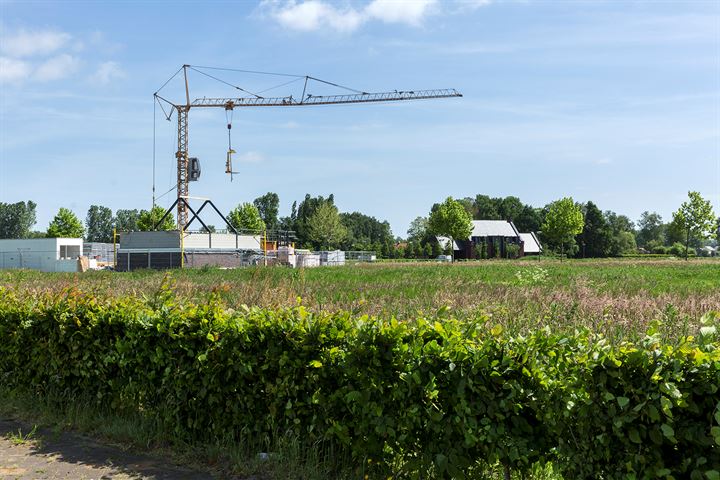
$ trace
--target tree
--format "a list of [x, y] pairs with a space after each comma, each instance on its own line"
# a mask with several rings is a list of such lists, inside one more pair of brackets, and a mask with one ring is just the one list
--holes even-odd
[[707, 238], [712, 232], [715, 221], [715, 216], [710, 201], [703, 199], [699, 192], [690, 191], [688, 194], [689, 200], [682, 203], [678, 211], [673, 213], [673, 222], [683, 229], [686, 234], [685, 243], [685, 258], [688, 259], [688, 252], [691, 237], [696, 237], [700, 239]]
[[466, 197], [464, 198], [456, 200], [465, 208], [465, 209], [472, 219], [475, 213], [475, 210], [474, 199], [470, 197]]
[[514, 222], [518, 218], [519, 218], [525, 206], [522, 203], [518, 197], [513, 196], [509, 196], [504, 198], [500, 201], [498, 212], [500, 215], [501, 219]]
[[609, 253], [610, 256], [617, 256], [624, 253], [635, 253], [637, 249], [634, 226], [633, 222], [626, 215], [619, 215], [614, 212], [608, 210], [603, 214], [609, 226], [612, 235]]
[[312, 215], [306, 222], [307, 240], [313, 244], [316, 248], [323, 249], [328, 249], [337, 248], [347, 235], [347, 229], [342, 223], [336, 206], [329, 202], [323, 202], [317, 207]]
[[638, 223], [637, 244], [641, 247], [646, 247], [649, 242], [654, 241], [658, 243], [663, 243], [664, 241], [665, 229], [662, 218], [658, 213], [646, 211], [642, 213]]
[[122, 232], [137, 231], [138, 229], [139, 211], [135, 209], [130, 210], [124, 209], [120, 209], [116, 211], [115, 218], [115, 227], [118, 232]]
[[[430, 231], [436, 235], [449, 237], [451, 246], [454, 239], [460, 239], [465, 240], [469, 239], [472, 229], [471, 217], [462, 205], [449, 196], [443, 203], [438, 205], [430, 214], [428, 224]], [[453, 250], [451, 247], [451, 256]]]
[[420, 242], [426, 238], [428, 231], [428, 221], [427, 217], [423, 217], [417, 216], [411, 223], [407, 231], [408, 239], [409, 241], [413, 241]]
[[622, 231], [613, 239], [613, 243], [614, 255], [618, 255], [628, 253], [636, 253], [637, 247], [635, 236], [632, 232], [626, 231]]
[[597, 206], [593, 202], [589, 201], [584, 205], [584, 224], [581, 232], [577, 239], [581, 246], [581, 253], [583, 257], [595, 258], [600, 257], [605, 257], [610, 254], [612, 239], [612, 232], [607, 221]]
[[537, 232], [541, 227], [543, 219], [541, 210], [528, 205], [524, 205], [523, 209], [517, 217], [513, 221], [517, 229], [521, 232]]
[[497, 202], [493, 201], [490, 197], [486, 195], [478, 194], [475, 199], [475, 205], [474, 203], [475, 211], [474, 218], [480, 220], [494, 220], [501, 219], [497, 206]]
[[393, 238], [389, 223], [386, 221], [380, 221], [373, 217], [368, 216], [358, 212], [341, 213], [340, 217], [342, 224], [347, 228], [347, 234], [342, 244], [342, 248], [346, 250], [373, 250], [379, 253], [382, 248], [382, 243]]
[[230, 212], [228, 219], [235, 229], [241, 230], [249, 230], [255, 232], [264, 231], [266, 226], [261, 217], [257, 207], [250, 203], [242, 203]]
[[258, 211], [260, 216], [268, 230], [277, 230], [279, 223], [278, 217], [279, 207], [279, 198], [277, 194], [272, 192], [269, 192], [264, 195], [255, 199], [253, 202]]
[[145, 210], [141, 210], [138, 216], [137, 225], [138, 230], [143, 231], [150, 231], [157, 230], [161, 231], [176, 230], [177, 228], [173, 215], [170, 213], [166, 216], [162, 223], [155, 228], [155, 226], [162, 218], [166, 211], [163, 207], [156, 205], [149, 211]]
[[81, 238], [84, 234], [84, 228], [82, 223], [72, 211], [66, 208], [60, 208], [59, 211], [50, 223], [47, 232], [48, 237]]
[[89, 209], [85, 220], [87, 234], [85, 239], [89, 242], [96, 242], [111, 243], [113, 234], [113, 219], [111, 209], [103, 206], [93, 205]]
[[584, 221], [581, 209], [576, 205], [571, 197], [565, 197], [550, 204], [542, 229], [544, 236], [560, 244], [561, 248], [561, 260], [564, 253], [564, 247], [575, 235], [579, 234], [583, 231]]
[[312, 197], [307, 193], [304, 200], [300, 202], [294, 215], [291, 213], [292, 228], [296, 233], [299, 245], [311, 244], [312, 242], [309, 238], [309, 234], [307, 225], [310, 218], [318, 207], [323, 204], [328, 203], [334, 206], [334, 195], [330, 194], [326, 199], [322, 196]]
[[14, 204], [0, 202], [0, 238], [12, 239], [25, 238], [30, 236], [32, 227], [36, 222], [36, 205], [33, 201], [22, 202], [12, 203]]

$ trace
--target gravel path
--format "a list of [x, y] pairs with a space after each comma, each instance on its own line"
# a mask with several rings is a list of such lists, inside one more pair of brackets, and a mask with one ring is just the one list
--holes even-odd
[[26, 439], [33, 426], [19, 422], [0, 419], [0, 480], [43, 480], [50, 479], [97, 480], [101, 479], [126, 480], [167, 480], [171, 479], [188, 480], [209, 480], [214, 478], [210, 474], [175, 465], [168, 461], [148, 456], [129, 453], [117, 447], [104, 445], [86, 436], [68, 432], [59, 433], [40, 429]]

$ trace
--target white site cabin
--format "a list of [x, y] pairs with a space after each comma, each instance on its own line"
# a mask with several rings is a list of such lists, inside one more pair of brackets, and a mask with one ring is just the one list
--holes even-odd
[[83, 253], [83, 238], [38, 238], [36, 239], [0, 239], [0, 269], [29, 269], [47, 272], [78, 272], [78, 259]]

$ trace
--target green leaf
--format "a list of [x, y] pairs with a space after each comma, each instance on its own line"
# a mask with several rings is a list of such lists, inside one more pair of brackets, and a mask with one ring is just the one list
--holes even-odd
[[702, 336], [706, 336], [711, 337], [709, 336], [714, 336], [716, 332], [716, 327], [714, 326], [705, 326], [700, 328], [700, 333]]
[[628, 435], [631, 441], [638, 444], [642, 443], [640, 436], [637, 430], [638, 429], [632, 428], [628, 433]]
[[674, 439], [674, 429], [669, 425], [665, 423], [664, 422], [661, 426], [661, 431], [662, 429], [663, 435], [667, 438], [675, 440]]
[[671, 407], [672, 409], [672, 404], [671, 400], [666, 397], [662, 396], [660, 400], [661, 400], [661, 408], [663, 412], [667, 417], [671, 417], [672, 419], [672, 414]]
[[214, 342], [215, 340], [215, 338], [213, 334], [212, 333], [208, 333], [206, 336], [206, 337], [209, 341]]
[[309, 362], [309, 366], [313, 368], [321, 368], [323, 365], [323, 363], [318, 360], [313, 360]]
[[720, 427], [714, 425], [711, 429], [711, 435], [712, 435], [714, 439], [716, 444], [720, 445]]
[[617, 401], [620, 406], [620, 407], [624, 409], [629, 403], [629, 398], [622, 396], [618, 397], [617, 396]]
[[705, 472], [705, 475], [708, 480], [720, 480], [720, 473], [716, 470], [710, 470]]

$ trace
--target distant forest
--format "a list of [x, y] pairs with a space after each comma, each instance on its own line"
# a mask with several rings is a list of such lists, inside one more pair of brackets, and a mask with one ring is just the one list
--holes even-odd
[[[317, 250], [330, 249], [373, 251], [381, 258], [435, 258], [447, 249], [435, 239], [439, 233], [430, 228], [429, 219], [440, 204], [436, 203], [430, 209], [427, 217], [416, 217], [405, 235], [394, 235], [388, 222], [357, 212], [338, 212], [333, 193], [326, 197], [306, 195], [301, 201], [292, 203], [289, 216], [279, 217], [279, 196], [271, 191], [249, 203], [242, 203], [230, 212], [228, 219], [235, 228], [254, 231], [271, 230], [293, 231], [298, 246]], [[701, 246], [717, 246], [720, 227], [720, 220], [715, 217], [709, 202], [694, 192], [690, 192], [690, 202], [683, 203], [670, 221], [666, 221], [656, 212], [644, 211], [636, 222], [624, 215], [607, 210], [603, 211], [592, 201], [574, 204], [582, 215], [582, 230], [564, 239], [564, 252], [568, 255], [582, 258], [609, 257], [631, 254], [684, 254], [686, 243], [692, 249], [691, 255]], [[30, 200], [14, 203], [0, 203], [0, 238], [34, 238], [50, 236], [83, 237], [88, 242], [112, 242], [113, 229], [120, 231], [152, 230], [164, 214], [164, 208], [156, 206], [149, 210], [119, 209], [113, 213], [108, 207], [96, 205], [90, 207], [83, 222], [69, 209], [61, 208], [45, 231], [33, 230], [36, 223], [36, 204]], [[479, 194], [474, 196], [452, 200], [463, 208], [470, 220], [511, 220], [520, 232], [536, 232], [547, 252], [558, 251], [560, 244], [555, 238], [542, 231], [553, 203], [540, 207], [529, 206], [515, 196], [495, 197]], [[172, 214], [158, 228], [167, 230], [176, 228]], [[703, 216], [704, 223], [699, 226], [687, 221], [692, 215]], [[227, 227], [208, 225], [210, 231], [221, 230]], [[691, 207], [702, 209], [702, 214], [692, 213]]]

